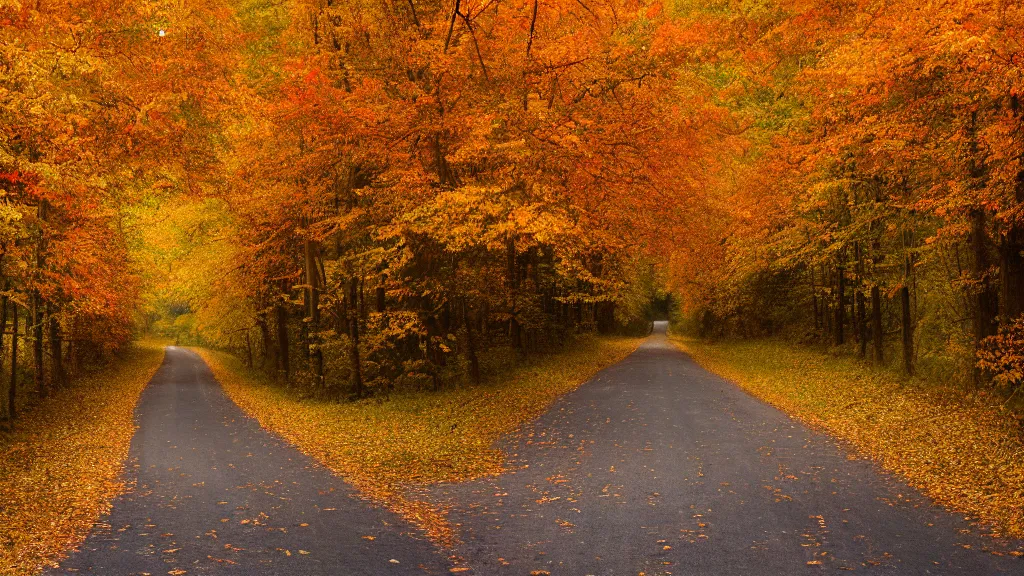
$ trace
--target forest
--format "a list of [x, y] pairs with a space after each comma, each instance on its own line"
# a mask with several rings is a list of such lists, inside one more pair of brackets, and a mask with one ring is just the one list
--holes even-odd
[[[846, 442], [941, 505], [991, 525], [996, 537], [1024, 535], [1024, 3], [1009, 0], [0, 0], [0, 526], [0, 574], [35, 574], [80, 544], [102, 513], [124, 514], [125, 471], [147, 437], [134, 431], [189, 415], [141, 418], [177, 366], [193, 366], [197, 386], [220, 383], [225, 404], [282, 438], [441, 546], [461, 551], [458, 495], [440, 504], [408, 487], [469, 482], [510, 470], [496, 442], [510, 433], [528, 434], [517, 450], [527, 455], [550, 406], [581, 394], [597, 409], [583, 384], [635, 370], [624, 394], [664, 389], [619, 405], [614, 419], [634, 423], [608, 446], [651, 445], [643, 430], [679, 434], [677, 420], [648, 425], [657, 410], [702, 423], [728, 400], [735, 427], [768, 423], [750, 450], [773, 469], [749, 483], [771, 508], [794, 500], [775, 485], [798, 478], [769, 459], [786, 422], [699, 376], [678, 351], [789, 417]], [[641, 482], [646, 501], [630, 518], [643, 519], [663, 492], [699, 523], [672, 536], [704, 543], [708, 521], [686, 495]], [[246, 549], [235, 535], [186, 564], [173, 564], [179, 545], [164, 543], [162, 571], [176, 576]], [[660, 573], [682, 561], [662, 538], [657, 569], [569, 563], [577, 573]], [[627, 492], [617, 477], [564, 497], [530, 493], [523, 507]], [[480, 574], [545, 574], [553, 568], [505, 553]], [[800, 569], [839, 562], [805, 541], [788, 554]], [[694, 440], [657, 445], [658, 470], [713, 456], [670, 452]], [[792, 535], [827, 529], [822, 515], [801, 508]], [[556, 520], [562, 536], [584, 525], [581, 502]], [[293, 562], [320, 552], [308, 543], [273, 547]], [[689, 432], [733, 439], [735, 430], [713, 419]], [[211, 519], [226, 534], [270, 519]], [[605, 462], [582, 483], [629, 466], [625, 457]], [[596, 413], [574, 433], [583, 437], [614, 418]], [[714, 476], [720, 494], [743, 489], [745, 479]], [[723, 547], [722, 559], [760, 548], [745, 541]], [[473, 554], [457, 552], [449, 571], [467, 571]], [[859, 529], [887, 546], [879, 519]], [[892, 561], [866, 545], [863, 567]], [[946, 520], [913, 516], [915, 524], [946, 531]], [[909, 487], [875, 499], [897, 507]], [[551, 469], [529, 486], [562, 483]], [[365, 548], [381, 535], [367, 530], [354, 540]], [[984, 562], [1024, 556], [1020, 545]], [[633, 562], [633, 550], [622, 550], [610, 561]], [[537, 445], [565, 438], [538, 432]], [[704, 466], [677, 476], [704, 478]], [[775, 516], [753, 511], [743, 522]]]
[[828, 342], [880, 364], [1013, 394], [1022, 379], [1024, 273], [1021, 7], [1015, 2], [820, 1], [518, 2], [162, 1], [131, 2], [7, 0], [0, 5], [0, 184], [3, 193], [0, 261], [6, 417], [14, 416], [22, 394], [44, 396], [146, 330], [234, 351], [276, 378], [320, 395], [351, 399], [394, 388], [479, 380], [481, 354], [497, 346], [528, 354], [557, 347], [576, 331], [644, 331], [653, 298], [671, 298], [681, 323], [704, 336], [784, 335], [799, 342]]

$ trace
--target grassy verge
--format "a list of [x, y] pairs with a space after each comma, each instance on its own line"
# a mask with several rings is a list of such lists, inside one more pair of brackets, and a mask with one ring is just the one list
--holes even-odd
[[12, 575], [30, 575], [57, 561], [70, 548], [81, 542], [95, 521], [109, 509], [110, 502], [124, 487], [119, 478], [134, 430], [133, 411], [140, 393], [163, 360], [162, 344], [143, 341], [108, 369], [84, 377], [69, 388], [56, 391], [20, 417], [13, 432], [0, 433], [0, 572]]
[[1024, 435], [1014, 414], [993, 398], [903, 379], [887, 371], [874, 369], [853, 358], [840, 357], [778, 341], [735, 341], [712, 343], [688, 339], [674, 338], [700, 365], [735, 382], [749, 392], [817, 428], [825, 430], [897, 474], [938, 503], [990, 525], [994, 536], [1024, 537]]
[[534, 358], [494, 377], [484, 385], [445, 389], [439, 392], [405, 393], [393, 395], [389, 399], [342, 403], [304, 399], [266, 381], [244, 367], [239, 360], [227, 354], [198, 349], [231, 398], [264, 427], [274, 431], [347, 480], [368, 497], [400, 513], [441, 543], [450, 544], [455, 538], [442, 513], [406, 489], [413, 484], [460, 481], [501, 472], [505, 456], [491, 445], [503, 434], [513, 431], [522, 423], [538, 416], [560, 395], [574, 389], [600, 369], [626, 357], [640, 342], [634, 338], [585, 338], [562, 354]]

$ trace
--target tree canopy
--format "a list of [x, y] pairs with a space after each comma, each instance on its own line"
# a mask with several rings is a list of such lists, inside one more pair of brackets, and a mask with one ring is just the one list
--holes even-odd
[[981, 385], [1019, 386], [1024, 290], [1024, 152], [1021, 67], [1024, 8], [1001, 0], [925, 4], [909, 0], [650, 1], [646, 0], [418, 0], [371, 2], [333, 0], [145, 2], [0, 0], [0, 274], [4, 299], [0, 321], [15, 345], [23, 329], [38, 393], [63, 384], [79, 363], [119, 348], [141, 329], [234, 349], [275, 377], [316, 395], [352, 397], [398, 386], [438, 386], [455, 379], [479, 380], [482, 351], [505, 346], [525, 355], [558, 347], [574, 331], [644, 330], [657, 291], [667, 289], [698, 330], [707, 334], [785, 334], [842, 345], [882, 363], [898, 357], [904, 370], [953, 374]]

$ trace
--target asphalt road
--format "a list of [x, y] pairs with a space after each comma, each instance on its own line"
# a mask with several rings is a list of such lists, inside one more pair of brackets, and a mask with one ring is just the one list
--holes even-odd
[[966, 521], [931, 504], [907, 485], [879, 471], [871, 462], [853, 459], [829, 437], [812, 431], [698, 366], [667, 341], [663, 323], [635, 354], [596, 375], [590, 382], [559, 400], [550, 411], [502, 444], [518, 470], [495, 478], [434, 489], [435, 498], [452, 506], [450, 520], [458, 525], [464, 543], [458, 550], [481, 575], [526, 575], [536, 571], [556, 575], [776, 575], [829, 573], [916, 574], [1024, 574], [1024, 560], [983, 552], [986, 547], [1005, 554], [1007, 546], [979, 535]]
[[[661, 325], [637, 352], [559, 400], [549, 412], [501, 442], [514, 470], [499, 477], [429, 488], [426, 495], [447, 507], [463, 541], [455, 552], [479, 575], [690, 575], [858, 573], [887, 574], [1024, 574], [1024, 561], [1004, 554], [1016, 546], [986, 538], [961, 518], [932, 505], [918, 493], [869, 462], [853, 458], [829, 437], [812, 431], [701, 368], [667, 342]], [[392, 514], [360, 500], [344, 482], [259, 426], [228, 400], [198, 355], [173, 347], [135, 410], [139, 429], [132, 443], [127, 479], [136, 486], [114, 502], [113, 510], [54, 574], [90, 573], [114, 576], [134, 574], [365, 575], [449, 573], [449, 552], [436, 548]]]
[[169, 347], [163, 364], [143, 393], [136, 410], [137, 431], [131, 443], [127, 479], [135, 487], [114, 501], [111, 515], [102, 518], [82, 546], [51, 574], [96, 574], [105, 576], [234, 574], [245, 575], [373, 575], [448, 574], [448, 555], [410, 530], [398, 517], [356, 498], [350, 487], [289, 445], [261, 429], [226, 397], [201, 358], [189, 351]]

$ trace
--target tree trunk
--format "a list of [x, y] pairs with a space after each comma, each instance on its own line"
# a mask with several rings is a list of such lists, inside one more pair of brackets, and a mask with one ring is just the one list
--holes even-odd
[[75, 338], [76, 332], [76, 324], [73, 320], [71, 328], [68, 333], [70, 336], [65, 354], [65, 365], [67, 366], [69, 378], [73, 378], [80, 373], [81, 355], [79, 351], [80, 347]]
[[837, 295], [835, 313], [835, 344], [839, 346], [844, 344], [845, 288], [845, 273], [843, 267], [837, 267]]
[[290, 379], [290, 362], [289, 355], [288, 322], [288, 312], [285, 306], [279, 302], [274, 305], [276, 325], [278, 357], [277, 367], [279, 380], [287, 384]]
[[523, 343], [521, 326], [513, 316], [509, 321], [509, 334], [513, 347], [519, 350], [523, 351]]
[[34, 292], [32, 298], [32, 307], [31, 311], [32, 321], [33, 354], [34, 378], [38, 395], [42, 398], [46, 397], [48, 392], [45, 380], [44, 355], [43, 341], [44, 333], [43, 327], [44, 321], [41, 303], [41, 299], [38, 292]]
[[315, 261], [315, 248], [312, 241], [307, 238], [304, 244], [306, 280], [305, 298], [306, 302], [306, 311], [309, 322], [307, 329], [307, 349], [310, 355], [314, 379], [314, 387], [319, 388], [324, 387], [323, 356], [319, 336], [320, 315], [319, 306], [319, 271]]
[[832, 328], [834, 316], [831, 309], [830, 300], [827, 294], [822, 301], [822, 309], [824, 321], [824, 335], [823, 342], [827, 342], [833, 332]]
[[66, 374], [64, 370], [62, 354], [62, 337], [59, 322], [56, 316], [51, 313], [49, 319], [49, 333], [50, 347], [52, 359], [52, 373], [53, 383], [55, 387], [63, 387], [67, 382]]
[[1011, 225], [1003, 237], [1000, 246], [1000, 270], [1002, 314], [1004, 324], [1011, 322], [1024, 312], [1024, 258], [1021, 253], [1024, 248], [1024, 237], [1019, 226]]
[[277, 366], [277, 356], [275, 344], [271, 336], [265, 313], [261, 312], [258, 316], [256, 321], [260, 333], [262, 344], [262, 354], [261, 367], [265, 368], [268, 363], [275, 370]]
[[18, 310], [17, 303], [12, 301], [12, 330], [11, 363], [10, 381], [8, 389], [8, 408], [11, 419], [15, 418], [17, 413], [16, 406], [17, 374], [18, 338]]
[[814, 267], [810, 266], [809, 268], [812, 297], [812, 303], [814, 318], [814, 328], [816, 332], [821, 331], [821, 323], [818, 300], [817, 293], [817, 287], [814, 274]]
[[249, 368], [253, 368], [253, 354], [252, 350], [251, 337], [248, 328], [245, 333], [246, 348], [247, 356], [247, 365]]
[[465, 301], [463, 301], [464, 328], [466, 335], [466, 349], [465, 354], [468, 362], [471, 381], [475, 384], [480, 384], [481, 378], [474, 326], [475, 320], [473, 312], [469, 311]]
[[350, 346], [349, 356], [350, 358], [350, 370], [351, 390], [353, 395], [358, 398], [363, 396], [364, 392], [363, 387], [359, 346], [359, 325], [358, 308], [355, 304], [358, 298], [359, 292], [359, 282], [357, 277], [353, 276], [350, 280], [349, 294], [349, 298], [352, 305], [348, 307], [350, 316], [349, 326]]
[[[40, 398], [45, 398], [48, 392], [45, 379], [43, 343], [43, 313], [40, 292], [35, 287], [32, 292], [30, 312], [31, 316], [33, 344], [34, 376], [37, 392]], [[37, 216], [40, 223], [39, 236], [35, 248], [35, 262], [37, 274], [41, 272], [45, 265], [45, 253], [46, 239], [43, 224], [47, 221], [48, 203], [44, 200], [40, 200], [37, 209]]]
[[[989, 246], [985, 214], [981, 209], [972, 210], [970, 215], [971, 231], [970, 236], [973, 254], [972, 263], [972, 278], [978, 283], [975, 287], [973, 325], [975, 350], [979, 349], [984, 339], [995, 334], [996, 330], [995, 320], [998, 313], [997, 296], [992, 286], [990, 278], [990, 263], [988, 254]], [[975, 366], [974, 373], [975, 384], [980, 385], [990, 378]]]
[[866, 358], [867, 346], [867, 325], [865, 299], [864, 293], [859, 289], [856, 293], [856, 333], [858, 334], [859, 352], [860, 358]]
[[[1001, 298], [1003, 309], [1002, 314], [1004, 323], [1010, 323], [1024, 312], [1024, 255], [1024, 228], [1014, 220], [1008, 227], [1001, 243], [1000, 258]], [[1019, 125], [1024, 121], [1024, 112], [1018, 95], [1012, 95], [1009, 100], [1010, 110]], [[1024, 203], [1024, 169], [1017, 173], [1015, 180], [1015, 199], [1018, 205]], [[1018, 161], [1024, 161], [1024, 156], [1018, 156]]]
[[365, 277], [360, 277], [359, 281], [358, 296], [358, 304], [359, 318], [364, 319], [368, 317], [366, 308], [365, 299], [364, 289], [365, 285]]
[[909, 287], [905, 285], [900, 289], [901, 313], [901, 325], [902, 347], [903, 364], [904, 370], [907, 375], [913, 375], [913, 331], [910, 301], [910, 294]]
[[[8, 302], [9, 298], [3, 295], [0, 299], [0, 374], [2, 374], [3, 363], [4, 335], [7, 326], [8, 308]], [[2, 415], [13, 420], [11, 409], [12, 404], [8, 403]], [[4, 398], [5, 401], [9, 401], [9, 398]], [[2, 381], [2, 376], [0, 376], [0, 381]]]
[[873, 285], [870, 292], [872, 309], [871, 314], [871, 331], [873, 342], [873, 358], [876, 364], [880, 365], [883, 361], [883, 343], [882, 320], [881, 302], [880, 289], [878, 285]]
[[516, 294], [518, 287], [518, 277], [517, 254], [514, 239], [508, 238], [506, 244], [506, 279], [509, 290], [510, 304], [509, 334], [513, 347], [521, 351], [523, 350], [521, 327], [516, 316]]

